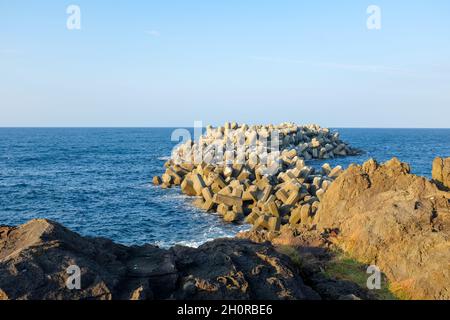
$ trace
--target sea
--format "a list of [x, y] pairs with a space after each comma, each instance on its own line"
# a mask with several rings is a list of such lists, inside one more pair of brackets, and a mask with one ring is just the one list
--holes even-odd
[[[123, 244], [134, 245], [150, 243], [165, 247], [177, 244], [195, 247], [207, 241], [217, 238], [234, 236], [237, 232], [250, 229], [248, 225], [224, 223], [216, 214], [206, 213], [194, 207], [191, 198], [182, 195], [178, 188], [164, 190], [151, 184], [152, 177], [164, 173], [163, 164], [169, 157], [173, 148], [178, 142], [171, 139], [174, 128], [0, 128], [0, 225], [18, 225], [35, 218], [51, 219], [85, 236], [106, 237]], [[382, 163], [395, 156], [411, 165], [412, 173], [430, 178], [433, 159], [437, 156], [450, 157], [450, 129], [379, 129], [341, 128], [336, 130], [340, 132], [341, 138], [352, 146], [365, 151], [361, 155], [330, 160], [311, 160], [306, 163], [319, 168], [324, 162], [345, 167], [353, 163], [361, 164], [371, 157]]]

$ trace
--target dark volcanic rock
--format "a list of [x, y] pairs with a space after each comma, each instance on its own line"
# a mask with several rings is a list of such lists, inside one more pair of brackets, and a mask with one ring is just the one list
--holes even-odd
[[336, 253], [329, 247], [330, 243], [321, 233], [316, 230], [310, 230], [301, 227], [293, 228], [287, 225], [282, 227], [281, 231], [276, 235], [265, 230], [254, 230], [242, 232], [237, 235], [238, 238], [247, 239], [260, 243], [270, 241], [277, 250], [293, 257], [299, 266], [299, 272], [306, 284], [319, 294], [323, 300], [339, 300], [352, 298], [356, 298], [366, 300], [376, 300], [380, 299], [373, 291], [359, 285], [351, 280], [338, 278], [324, 271], [333, 265]]
[[175, 253], [178, 268], [180, 272], [180, 286], [184, 289], [176, 291], [175, 298], [180, 299], [286, 299], [320, 299], [319, 295], [303, 283], [289, 258], [276, 252], [270, 244], [258, 244], [242, 239], [234, 239], [232, 240], [218, 240], [204, 244], [197, 249], [175, 246], [171, 251]]
[[[271, 245], [253, 243], [247, 240], [235, 239], [219, 239], [205, 244], [197, 249], [178, 246], [168, 250], [149, 245], [134, 247], [128, 247], [116, 244], [107, 239], [83, 237], [56, 223], [46, 220], [33, 220], [18, 227], [0, 227], [0, 299], [196, 299], [320, 299], [319, 295], [304, 284], [295, 267], [287, 257], [276, 252]], [[81, 289], [67, 289], [66, 284], [69, 275], [66, 270], [70, 265], [78, 265], [81, 270]]]
[[[127, 256], [127, 247], [117, 245], [106, 239], [94, 239], [84, 238], [58, 224], [45, 220], [33, 220], [17, 228], [10, 228], [4, 227], [0, 237], [0, 289], [6, 298], [13, 299], [82, 299], [86, 298], [103, 299], [112, 299], [112, 289], [117, 285], [118, 279], [125, 274], [126, 270], [122, 262]], [[66, 269], [72, 265], [79, 265], [82, 275], [82, 290], [67, 290], [65, 283], [68, 276]]]

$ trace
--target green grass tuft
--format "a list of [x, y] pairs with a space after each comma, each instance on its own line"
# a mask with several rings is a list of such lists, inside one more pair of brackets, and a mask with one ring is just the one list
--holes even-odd
[[[333, 251], [331, 260], [326, 262], [323, 271], [325, 276], [333, 279], [350, 281], [358, 285], [363, 288], [367, 288], [367, 280], [370, 274], [367, 274], [367, 265], [359, 262], [341, 251]], [[392, 290], [390, 285], [386, 277], [382, 274], [381, 289], [375, 289], [370, 291], [379, 299], [382, 300], [392, 300], [405, 299], [398, 291]], [[303, 261], [303, 259], [296, 248], [294, 247], [283, 245], [285, 246], [277, 246], [277, 251], [288, 256], [299, 269], [308, 261]]]
[[[325, 267], [324, 273], [329, 277], [341, 280], [345, 280], [353, 282], [364, 288], [367, 288], [367, 280], [370, 274], [367, 274], [367, 265], [359, 262], [340, 251], [333, 251], [333, 257]], [[390, 286], [386, 276], [382, 275], [381, 285], [381, 289], [370, 290], [378, 299], [385, 300], [397, 300], [401, 297], [396, 296], [390, 289]]]

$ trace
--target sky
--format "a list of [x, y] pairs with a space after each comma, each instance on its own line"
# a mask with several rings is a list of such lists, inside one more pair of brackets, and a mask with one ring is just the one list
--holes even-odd
[[[246, 0], [209, 1], [205, 0], [117, 1], [48, 1], [0, 0], [0, 127], [118, 127], [193, 126], [195, 120], [218, 126], [228, 120], [243, 123], [277, 123], [288, 121], [301, 124], [314, 123], [329, 127], [450, 127], [450, 0], [419, 1], [391, 0], [354, 1]], [[380, 8], [380, 29], [369, 29], [366, 22], [373, 14], [366, 11], [371, 4]], [[74, 17], [66, 10], [71, 4], [80, 8], [80, 29], [68, 29], [67, 20]]]

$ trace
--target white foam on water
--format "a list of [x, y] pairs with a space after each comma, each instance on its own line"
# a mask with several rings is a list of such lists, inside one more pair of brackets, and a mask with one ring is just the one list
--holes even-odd
[[196, 198], [194, 197], [188, 196], [184, 194], [178, 193], [167, 193], [169, 194], [164, 194], [159, 197], [162, 199], [179, 200], [193, 200]]
[[[158, 201], [162, 203], [170, 203], [172, 208], [181, 212], [189, 211], [194, 220], [199, 219], [200, 215], [210, 216], [214, 216], [214, 219], [209, 222], [213, 224], [204, 228], [202, 233], [200, 232], [193, 236], [187, 237], [185, 239], [169, 240], [162, 239], [158, 241], [154, 242], [154, 244], [162, 248], [168, 248], [177, 245], [188, 246], [186, 247], [197, 248], [207, 242], [220, 238], [233, 238], [238, 233], [242, 231], [246, 231], [251, 229], [251, 225], [248, 224], [236, 225], [231, 228], [224, 225], [222, 219], [218, 213], [207, 213], [196, 207], [192, 203], [195, 199], [201, 197], [194, 197], [183, 194], [178, 186], [174, 188], [166, 189], [157, 195]], [[146, 187], [159, 189], [159, 187], [149, 183]]]
[[136, 188], [141, 189], [155, 189], [158, 187], [156, 186], [152, 183], [143, 183], [145, 184], [141, 184], [136, 187]]
[[228, 230], [224, 230], [218, 225], [209, 226], [208, 230], [201, 235], [196, 239], [187, 240], [183, 240], [175, 242], [170, 242], [162, 240], [155, 243], [158, 246], [162, 248], [167, 248], [171, 247], [175, 245], [179, 245], [193, 248], [197, 248], [203, 244], [220, 238], [231, 239], [229, 238], [234, 238], [237, 233], [245, 231], [249, 231], [251, 229], [251, 225], [248, 224], [238, 225], [234, 231]]
[[197, 248], [204, 243], [208, 241], [210, 241], [214, 240], [213, 237], [212, 239], [204, 241], [181, 241], [177, 243], [179, 245], [193, 248]]
[[157, 159], [161, 161], [167, 161], [171, 159], [171, 156], [164, 156], [162, 157], [158, 157]]

